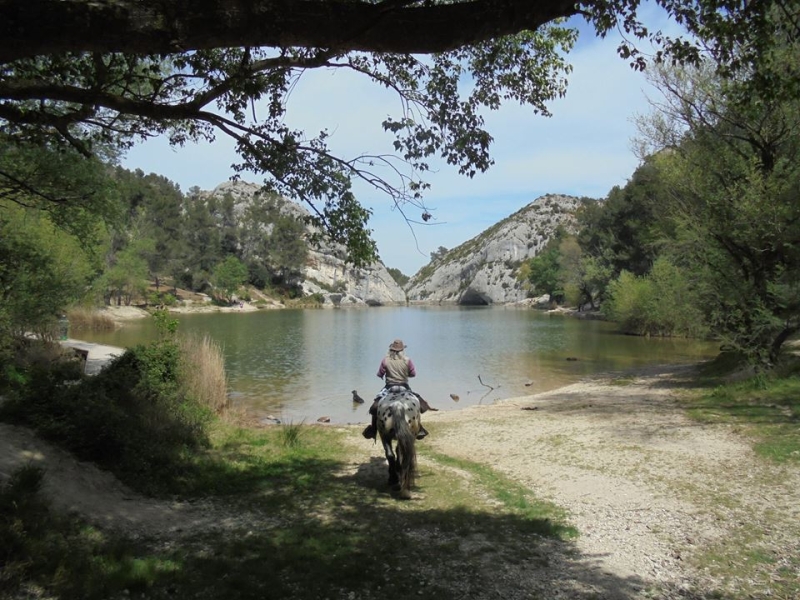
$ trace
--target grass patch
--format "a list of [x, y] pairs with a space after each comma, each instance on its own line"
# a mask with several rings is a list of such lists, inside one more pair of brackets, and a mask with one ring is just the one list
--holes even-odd
[[342, 459], [339, 438], [336, 433], [321, 427], [290, 426], [298, 432], [292, 444], [286, 444], [285, 425], [258, 430], [236, 427], [217, 420], [210, 429], [211, 447], [203, 452], [195, 453], [182, 477], [176, 478], [170, 492], [188, 497], [216, 496], [229, 498], [225, 501], [255, 502], [263, 509], [281, 510], [294, 504], [297, 499], [324, 487], [324, 483], [338, 467]]
[[722, 589], [715, 590], [715, 594], [710, 597], [734, 600], [756, 598], [771, 598], [792, 599], [800, 597], [800, 581], [797, 577], [800, 567], [800, 555], [785, 550], [776, 546], [763, 530], [744, 523], [731, 536], [704, 551], [695, 560], [700, 569], [717, 580], [724, 582]]
[[300, 444], [303, 431], [303, 421], [299, 424], [290, 423], [280, 426], [280, 436], [283, 446], [290, 448], [297, 448]]
[[471, 474], [476, 484], [487, 492], [510, 513], [520, 517], [529, 523], [528, 530], [539, 535], [569, 539], [577, 537], [577, 529], [564, 524], [567, 516], [565, 511], [554, 504], [534, 498], [528, 489], [487, 466], [475, 462], [436, 453], [431, 456], [441, 464], [463, 470]]
[[498, 565], [524, 565], [547, 560], [544, 538], [568, 539], [575, 531], [559, 523], [562, 513], [554, 506], [535, 502], [528, 491], [483, 466], [437, 455], [433, 458], [446, 468], [421, 469], [416, 492], [421, 501], [399, 502], [388, 493], [383, 458], [358, 467], [354, 475], [345, 474], [348, 457], [342, 437], [353, 434], [326, 428], [298, 425], [300, 442], [292, 447], [284, 443], [286, 427], [273, 427], [259, 432], [224, 430], [214, 442], [214, 452], [227, 453], [225, 462], [256, 465], [261, 488], [251, 488], [250, 509], [281, 517], [278, 525], [233, 532], [224, 538], [198, 534], [172, 559], [186, 566], [174, 583], [180, 595], [189, 597], [202, 593], [215, 597], [261, 598], [265, 595], [300, 599], [350, 597], [363, 598], [417, 595], [452, 600], [478, 594], [494, 576]]
[[737, 425], [745, 435], [754, 440], [754, 449], [760, 456], [777, 463], [800, 463], [800, 376], [794, 375], [784, 378], [759, 376], [738, 382], [719, 385], [688, 401], [688, 414], [701, 422], [721, 422]]

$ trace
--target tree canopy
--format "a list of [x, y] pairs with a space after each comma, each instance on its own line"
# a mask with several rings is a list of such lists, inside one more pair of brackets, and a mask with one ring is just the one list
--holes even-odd
[[[773, 13], [775, 36], [771, 50], [752, 63], [751, 69], [737, 73], [727, 72], [710, 59], [693, 66], [664, 64], [649, 70], [649, 76], [660, 97], [651, 101], [653, 113], [638, 118], [640, 154], [646, 159], [624, 188], [613, 188], [605, 203], [585, 207], [579, 217], [581, 250], [617, 280], [597, 280], [594, 286], [604, 298], [603, 311], [629, 332], [652, 335], [695, 335], [706, 329], [761, 370], [778, 364], [783, 344], [800, 330], [800, 203], [800, 97], [796, 92], [800, 47], [798, 4], [792, 13]], [[759, 88], [762, 81], [771, 81], [767, 89]], [[573, 262], [581, 266], [585, 256]]]
[[[634, 45], [645, 38], [658, 44], [658, 58], [694, 62], [702, 52], [712, 52], [726, 69], [745, 65], [768, 46], [772, 37], [765, 14], [791, 3], [772, 0], [749, 2], [729, 0], [655, 0], [697, 40], [694, 44], [649, 30], [641, 20], [639, 0], [574, 2], [562, 0], [261, 0], [245, 3], [226, 0], [143, 2], [132, 0], [91, 1], [87, 0], [0, 0], [0, 119], [3, 134], [18, 144], [44, 144], [89, 156], [108, 146], [124, 149], [142, 138], [166, 134], [174, 145], [229, 135], [235, 142], [239, 158], [231, 169], [262, 174], [268, 189], [308, 204], [313, 220], [337, 240], [345, 243], [354, 262], [370, 260], [377, 255], [366, 224], [370, 214], [353, 195], [352, 183], [359, 178], [390, 197], [408, 219], [414, 209], [430, 215], [424, 203], [425, 175], [434, 159], [442, 159], [468, 177], [491, 167], [491, 136], [484, 126], [483, 114], [513, 100], [547, 116], [549, 102], [565, 93], [570, 66], [565, 58], [578, 35], [558, 19], [580, 15], [602, 36], [618, 26], [630, 35], [619, 47], [620, 55], [641, 69], [645, 57]], [[284, 121], [287, 103], [298, 78], [312, 69], [347, 69], [395, 92], [398, 109], [382, 123], [395, 137], [393, 152], [339, 157], [328, 148], [329, 132], [310, 133], [289, 128]], [[741, 52], [743, 38], [749, 41], [747, 52]]]
[[[783, 343], [800, 329], [800, 251], [800, 204], [798, 200], [800, 178], [800, 100], [756, 96], [742, 92], [742, 81], [721, 79], [708, 69], [670, 69], [655, 70], [652, 78], [665, 97], [654, 116], [642, 122], [642, 133], [653, 147], [663, 149], [657, 159], [670, 194], [663, 213], [674, 233], [664, 249], [672, 254], [676, 262], [691, 269], [703, 281], [704, 301], [714, 328], [730, 346], [750, 355], [754, 363], [774, 365]], [[796, 53], [785, 59], [797, 63]]]

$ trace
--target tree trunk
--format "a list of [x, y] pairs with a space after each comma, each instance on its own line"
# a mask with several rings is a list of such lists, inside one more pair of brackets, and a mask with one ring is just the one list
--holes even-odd
[[771, 364], [773, 365], [777, 364], [778, 359], [782, 345], [790, 336], [800, 330], [800, 326], [787, 324], [781, 332], [774, 339], [770, 348], [769, 356]]

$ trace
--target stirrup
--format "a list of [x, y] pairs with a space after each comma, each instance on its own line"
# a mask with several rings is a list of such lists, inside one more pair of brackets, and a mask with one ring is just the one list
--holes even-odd
[[363, 431], [362, 434], [364, 438], [369, 439], [376, 439], [376, 433], [375, 428], [372, 427], [372, 425], [368, 425]]
[[429, 433], [424, 427], [421, 427], [416, 436], [416, 440], [421, 440], [425, 438]]

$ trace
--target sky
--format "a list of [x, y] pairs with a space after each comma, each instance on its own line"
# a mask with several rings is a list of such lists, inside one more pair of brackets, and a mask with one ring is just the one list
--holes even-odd
[[[387, 196], [358, 183], [354, 188], [358, 200], [373, 213], [368, 224], [384, 264], [411, 276], [430, 261], [430, 253], [441, 247], [453, 249], [541, 196], [549, 193], [604, 198], [615, 185], [623, 186], [640, 162], [631, 148], [636, 132], [633, 116], [651, 112], [646, 98], [658, 96], [649, 86], [643, 74], [634, 71], [615, 53], [620, 37], [614, 34], [599, 40], [582, 21], [576, 21], [582, 35], [567, 60], [573, 65], [566, 96], [548, 104], [552, 117], [544, 117], [513, 102], [485, 115], [486, 128], [495, 139], [490, 150], [495, 163], [488, 171], [469, 178], [459, 175], [456, 168], [442, 165], [424, 178], [432, 185], [424, 199], [434, 218], [427, 224], [409, 226]], [[348, 73], [325, 71], [305, 74], [287, 102], [287, 124], [313, 134], [325, 128], [332, 134], [329, 143], [332, 150], [345, 158], [364, 153], [388, 153], [393, 139], [379, 125], [387, 115], [399, 116], [399, 103], [386, 90]], [[207, 191], [230, 179], [234, 174], [230, 166], [236, 159], [233, 143], [219, 135], [217, 141], [171, 148], [163, 138], [155, 138], [134, 147], [121, 162], [123, 167], [161, 174], [179, 185], [184, 193], [194, 186]], [[651, 13], [645, 21], [652, 26], [670, 27], [658, 13]], [[264, 181], [258, 175], [243, 173], [241, 179], [257, 183]], [[420, 220], [417, 208], [408, 216]]]

